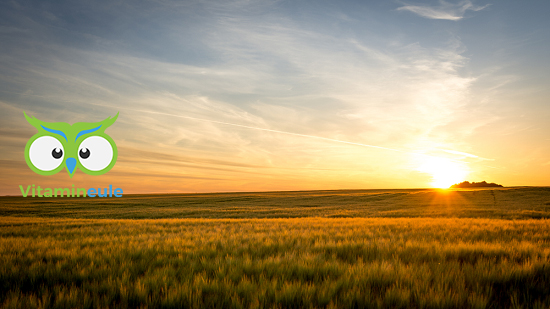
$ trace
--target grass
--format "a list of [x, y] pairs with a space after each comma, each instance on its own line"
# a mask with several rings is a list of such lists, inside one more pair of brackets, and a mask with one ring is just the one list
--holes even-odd
[[550, 187], [525, 187], [517, 188], [437, 190], [431, 189], [401, 190], [361, 190], [237, 193], [195, 194], [128, 195], [118, 198], [76, 198], [0, 197], [0, 216], [88, 218], [130, 219], [185, 218], [281, 218], [326, 217], [442, 217], [465, 218], [533, 219], [550, 218]]
[[353, 308], [550, 308], [550, 220], [546, 219], [550, 191], [546, 188], [517, 188], [513, 189], [441, 192], [432, 190], [396, 191], [242, 193], [202, 195], [130, 196], [119, 199], [72, 199], [2, 198], [0, 210], [0, 303], [2, 308]]

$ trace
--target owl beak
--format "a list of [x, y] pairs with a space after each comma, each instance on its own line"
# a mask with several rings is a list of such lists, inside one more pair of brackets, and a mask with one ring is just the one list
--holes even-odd
[[75, 158], [69, 157], [71, 158], [67, 158], [65, 162], [66, 162], [66, 166], [71, 178], [73, 175], [75, 170], [76, 164], [77, 163]]

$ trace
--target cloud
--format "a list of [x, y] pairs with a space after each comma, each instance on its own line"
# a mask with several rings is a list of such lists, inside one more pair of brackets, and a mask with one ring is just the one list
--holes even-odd
[[[1, 77], [6, 81], [0, 89], [6, 96], [2, 111], [0, 132], [12, 132], [11, 126], [5, 125], [12, 117], [19, 128], [29, 131], [27, 124], [19, 119], [22, 109], [48, 121], [89, 121], [100, 120], [119, 111], [121, 115], [109, 132], [119, 147], [120, 161], [111, 175], [118, 176], [136, 173], [158, 177], [163, 174], [193, 177], [199, 181], [212, 180], [210, 190], [243, 188], [247, 184], [265, 183], [266, 188], [310, 188], [299, 181], [330, 184], [328, 188], [341, 187], [360, 187], [368, 181], [379, 183], [400, 177], [410, 153], [427, 152], [431, 149], [452, 149], [472, 151], [456, 144], [459, 140], [450, 129], [448, 135], [435, 134], [465, 110], [475, 78], [460, 76], [459, 71], [467, 62], [460, 41], [429, 49], [419, 43], [399, 42], [394, 38], [363, 31], [340, 33], [327, 29], [323, 17], [309, 16], [308, 23], [284, 13], [258, 8], [244, 13], [231, 7], [219, 6], [206, 10], [174, 7], [178, 18], [168, 14], [159, 27], [152, 24], [140, 36], [113, 33], [113, 47], [91, 48], [86, 44], [77, 42], [65, 43], [37, 35], [24, 40], [17, 36], [10, 36], [12, 49], [0, 58]], [[173, 181], [171, 188], [190, 190], [205, 185], [201, 182], [190, 184]], [[463, 10], [475, 10], [468, 1], [448, 13], [463, 17]], [[20, 159], [25, 140], [20, 137], [18, 152], [11, 151], [9, 159]], [[235, 179], [234, 184], [216, 184], [215, 179]], [[40, 47], [40, 54], [29, 48], [26, 41]], [[360, 26], [361, 20], [345, 21]], [[0, 136], [0, 144], [6, 143], [6, 137]], [[161, 54], [156, 45], [166, 49]], [[191, 16], [195, 10], [203, 15]], [[111, 36], [103, 35], [108, 44]], [[153, 37], [148, 34], [163, 33]]]
[[461, 20], [464, 16], [465, 12], [469, 10], [474, 11], [479, 11], [489, 6], [490, 5], [481, 6], [477, 6], [473, 5], [471, 1], [467, 0], [455, 4], [444, 2], [446, 1], [440, 1], [440, 5], [436, 7], [429, 6], [407, 5], [398, 8], [397, 11], [409, 11], [426, 18], [431, 19], [451, 20], [454, 21]]

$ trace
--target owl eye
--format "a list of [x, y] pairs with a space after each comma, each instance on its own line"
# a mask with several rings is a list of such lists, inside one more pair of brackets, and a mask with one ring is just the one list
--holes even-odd
[[82, 159], [85, 159], [89, 158], [90, 154], [90, 153], [89, 149], [85, 148], [84, 149], [80, 149], [79, 153], [79, 157]]
[[52, 157], [54, 157], [56, 159], [61, 159], [63, 156], [63, 151], [59, 148], [56, 147], [56, 148], [52, 150]]
[[60, 166], [63, 162], [64, 153], [62, 144], [56, 138], [49, 136], [42, 136], [33, 141], [29, 149], [29, 158], [32, 164], [38, 169], [44, 171], [51, 171], [55, 169]]
[[113, 158], [113, 149], [109, 141], [102, 137], [98, 136], [92, 136], [85, 139], [80, 145], [78, 154], [80, 164], [90, 171], [99, 171], [109, 166]]

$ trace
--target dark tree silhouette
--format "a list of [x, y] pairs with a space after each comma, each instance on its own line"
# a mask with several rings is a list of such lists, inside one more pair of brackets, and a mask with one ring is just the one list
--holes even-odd
[[487, 183], [486, 181], [478, 182], [474, 182], [470, 183], [469, 181], [465, 181], [458, 184], [452, 185], [451, 188], [469, 188], [488, 187], [503, 187], [502, 185], [494, 183]]

